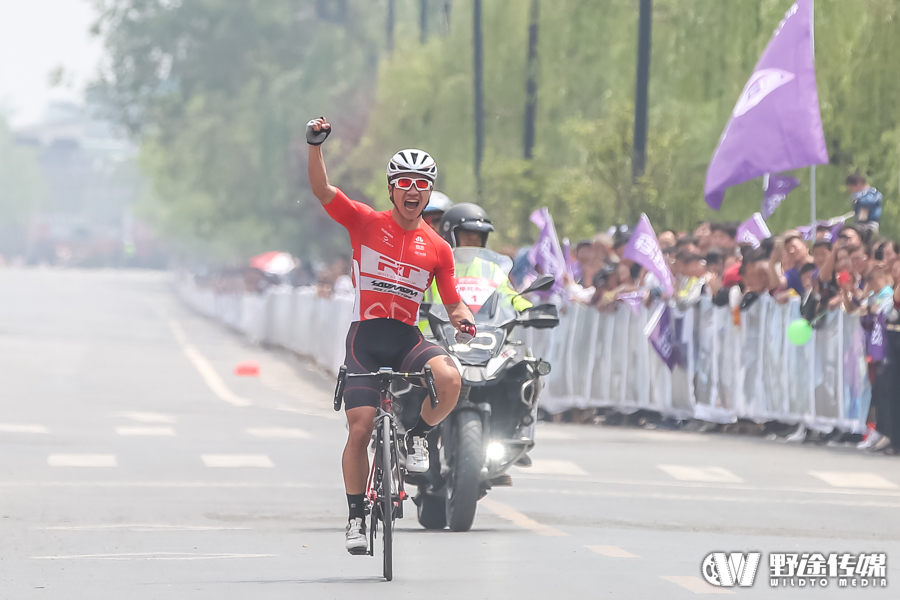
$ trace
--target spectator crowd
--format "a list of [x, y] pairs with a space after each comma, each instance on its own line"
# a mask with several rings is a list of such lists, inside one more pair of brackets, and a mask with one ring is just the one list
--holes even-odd
[[670, 299], [652, 274], [623, 255], [632, 235], [632, 228], [624, 224], [577, 243], [572, 250], [565, 289], [569, 300], [607, 312], [639, 295], [647, 306], [659, 299], [669, 300], [677, 310], [685, 311], [707, 296], [714, 305], [731, 309], [736, 325], [741, 323], [741, 313], [767, 295], [783, 305], [795, 297], [800, 303], [800, 314], [816, 329], [826, 312], [840, 310], [860, 317], [867, 339], [869, 378], [873, 385], [873, 400], [869, 418], [869, 432], [858, 447], [888, 453], [900, 452], [900, 438], [892, 446], [889, 389], [894, 386], [889, 369], [885, 367], [886, 333], [900, 321], [900, 243], [879, 235], [882, 195], [866, 184], [865, 178], [855, 173], [846, 180], [853, 202], [855, 223], [820, 223], [816, 226], [788, 230], [754, 244], [738, 243], [738, 223], [701, 222], [691, 231], [662, 230], [657, 236], [675, 281], [675, 291]]

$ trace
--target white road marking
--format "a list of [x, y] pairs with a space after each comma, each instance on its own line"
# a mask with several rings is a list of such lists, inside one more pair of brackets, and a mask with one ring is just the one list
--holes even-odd
[[250, 530], [250, 527], [205, 526], [168, 525], [164, 524], [108, 524], [106, 525], [55, 526], [40, 527], [34, 528], [38, 530], [71, 531], [93, 531], [121, 529], [136, 532], [169, 531], [215, 531], [238, 530]]
[[589, 474], [572, 461], [545, 459], [533, 459], [532, 466], [528, 467], [520, 468], [521, 472], [532, 474], [574, 475], [585, 476]]
[[274, 466], [268, 456], [263, 454], [249, 455], [225, 454], [223, 455], [202, 455], [201, 457], [206, 467], [217, 468], [241, 468], [245, 467], [264, 468], [273, 468]]
[[160, 413], [146, 412], [128, 412], [124, 413], [121, 413], [121, 416], [141, 423], [162, 423], [173, 424], [177, 421], [174, 417]]
[[169, 427], [164, 427], [134, 426], [130, 427], [124, 426], [114, 428], [117, 434], [123, 436], [175, 436], [175, 432], [173, 428]]
[[588, 545], [587, 548], [596, 553], [604, 556], [616, 558], [639, 558], [639, 557], [617, 546], [593, 545]]
[[844, 488], [869, 489], [898, 489], [897, 485], [881, 476], [870, 472], [846, 472], [824, 471], [810, 471], [809, 474], [835, 487]]
[[330, 408], [324, 408], [318, 409], [314, 407], [307, 409], [297, 407], [284, 404], [273, 407], [277, 410], [291, 413], [324, 418], [328, 419], [346, 421], [345, 415], [335, 412]]
[[228, 388], [224, 381], [205, 357], [200, 353], [198, 349], [189, 342], [185, 333], [179, 324], [173, 319], [169, 318], [168, 323], [185, 356], [190, 360], [213, 393], [224, 401], [238, 407], [250, 406], [252, 403], [248, 400], [238, 396]]
[[278, 556], [273, 554], [215, 554], [193, 553], [159, 552], [150, 552], [146, 553], [89, 554], [81, 555], [34, 556], [29, 558], [40, 560], [162, 560], [202, 560], [225, 559], [237, 559], [271, 557]]
[[715, 586], [706, 582], [698, 577], [690, 576], [662, 576], [661, 578], [676, 584], [696, 594], [735, 594], [735, 592], [724, 588]]
[[311, 439], [312, 436], [306, 431], [298, 428], [272, 427], [266, 428], [249, 428], [245, 431], [252, 436], [264, 438], [279, 438], [302, 439]]
[[675, 479], [682, 481], [709, 482], [742, 483], [742, 479], [733, 473], [724, 468], [711, 466], [702, 467], [679, 465], [667, 465], [661, 464], [656, 466]]
[[117, 463], [116, 456], [112, 454], [50, 454], [47, 459], [48, 465], [52, 467], [116, 467]]
[[0, 488], [22, 488], [26, 487], [47, 488], [151, 488], [174, 489], [301, 489], [328, 490], [339, 490], [344, 489], [343, 484], [314, 484], [299, 482], [278, 482], [274, 483], [229, 481], [217, 482], [146, 481], [11, 481], [0, 481]]
[[0, 423], [0, 433], [27, 433], [44, 434], [48, 433], [48, 429], [44, 425], [28, 424], [18, 424]]
[[483, 498], [480, 502], [481, 505], [502, 518], [510, 521], [519, 526], [532, 531], [540, 535], [551, 537], [559, 537], [566, 536], [569, 534], [538, 522], [509, 506], [501, 503], [489, 498]]
[[[776, 504], [841, 506], [885, 508], [896, 509], [900, 508], [900, 503], [896, 502], [870, 500], [855, 498], [846, 500], [830, 499], [804, 499], [763, 496], [765, 497], [746, 497], [715, 494], [688, 494], [666, 493], [577, 490], [554, 488], [535, 488], [519, 487], [518, 490], [523, 492], [553, 494], [559, 496], [571, 495], [576, 496], [640, 499], [713, 502], [720, 503], [728, 502], [758, 504]], [[776, 492], [800, 492], [800, 490], [770, 490]], [[869, 491], [866, 496], [877, 497], [873, 491]], [[738, 491], [746, 491], [741, 487]]]

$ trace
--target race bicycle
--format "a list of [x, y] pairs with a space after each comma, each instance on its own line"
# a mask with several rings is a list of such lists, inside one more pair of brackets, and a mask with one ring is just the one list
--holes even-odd
[[432, 407], [437, 406], [437, 398], [431, 366], [426, 365], [421, 373], [405, 373], [395, 372], [389, 367], [380, 368], [377, 372], [358, 374], [347, 373], [346, 365], [340, 367], [334, 398], [334, 411], [340, 411], [347, 378], [373, 377], [379, 384], [380, 404], [375, 415], [374, 441], [374, 454], [366, 489], [366, 511], [369, 516], [369, 555], [374, 557], [374, 541], [377, 536], [378, 522], [382, 523], [383, 557], [383, 574], [386, 580], [391, 581], [393, 577], [392, 552], [394, 521], [403, 517], [403, 501], [407, 497], [404, 487], [404, 473], [399, 461], [400, 445], [397, 426], [393, 410], [394, 394], [390, 391], [394, 379], [412, 379], [423, 380], [429, 393]]

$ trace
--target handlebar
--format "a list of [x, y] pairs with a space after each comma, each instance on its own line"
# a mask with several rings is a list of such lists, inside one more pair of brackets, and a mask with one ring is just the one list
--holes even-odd
[[370, 373], [348, 373], [346, 365], [342, 365], [339, 370], [335, 392], [334, 401], [334, 411], [340, 411], [343, 399], [346, 381], [349, 378], [375, 377], [383, 386], [387, 386], [395, 379], [421, 378], [425, 380], [426, 386], [429, 393], [432, 408], [436, 407], [438, 402], [432, 369], [430, 365], [425, 365], [422, 372], [405, 373], [403, 372], [396, 372], [389, 368], [383, 368], [376, 372]]

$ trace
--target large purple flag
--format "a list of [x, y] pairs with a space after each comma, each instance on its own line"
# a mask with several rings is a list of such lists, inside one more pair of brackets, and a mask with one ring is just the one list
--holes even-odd
[[750, 244], [754, 248], [759, 248], [762, 240], [772, 237], [770, 231], [760, 213], [754, 213], [750, 218], [738, 227], [736, 240], [738, 244]]
[[798, 0], [786, 14], [761, 57], [739, 98], [710, 163], [706, 177], [705, 198], [708, 205], [717, 211], [720, 207], [727, 188], [760, 176], [829, 162], [820, 116], [811, 35], [813, 0]]
[[566, 264], [552, 218], [547, 208], [541, 208], [533, 212], [530, 216], [530, 220], [539, 227], [539, 239], [529, 251], [528, 259], [531, 264], [541, 269], [542, 273], [555, 276], [556, 282], [553, 289], [558, 289], [564, 286], [564, 276], [566, 272]]
[[763, 219], [768, 219], [792, 190], [799, 186], [800, 181], [796, 178], [774, 174], [765, 176], [764, 183], [764, 197], [761, 212]]
[[646, 215], [643, 213], [623, 254], [624, 258], [631, 260], [645, 268], [653, 274], [670, 296], [674, 294], [673, 276], [660, 247], [657, 237]]

